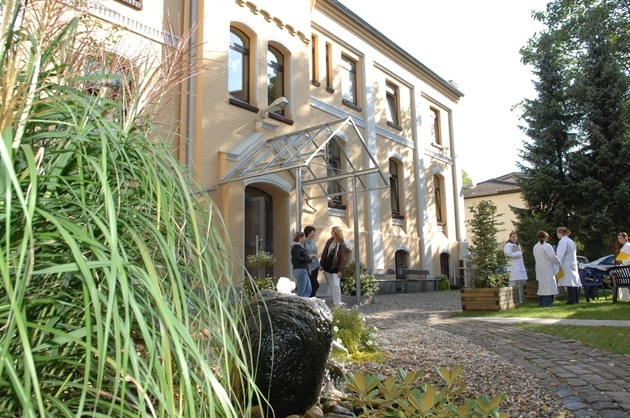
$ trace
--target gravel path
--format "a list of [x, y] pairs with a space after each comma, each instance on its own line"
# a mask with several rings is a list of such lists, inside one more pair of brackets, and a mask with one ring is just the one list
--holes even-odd
[[542, 382], [534, 375], [520, 366], [510, 362], [497, 354], [460, 336], [428, 326], [418, 325], [407, 325], [399, 328], [379, 329], [378, 334], [379, 345], [388, 356], [388, 360], [380, 364], [370, 363], [346, 365], [349, 370], [370, 373], [376, 372], [384, 376], [393, 375], [399, 367], [409, 371], [425, 371], [424, 382], [441, 386], [444, 382], [435, 371], [435, 367], [445, 367], [450, 370], [461, 364], [463, 368], [462, 376], [467, 387], [463, 395], [467, 398], [473, 398], [483, 394], [492, 397], [505, 392], [508, 397], [501, 403], [501, 411], [506, 413], [509, 417], [575, 417], [572, 413], [564, 409], [562, 400], [555, 392], [551, 392], [547, 387], [548, 382]]

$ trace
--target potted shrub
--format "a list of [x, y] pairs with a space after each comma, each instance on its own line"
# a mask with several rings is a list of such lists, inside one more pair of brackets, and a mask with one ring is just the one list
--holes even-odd
[[266, 276], [265, 271], [274, 266], [276, 259], [274, 255], [265, 251], [260, 251], [255, 254], [247, 256], [246, 263], [246, 267], [257, 270], [257, 276], [254, 278], [247, 277], [243, 280], [242, 287], [242, 295], [249, 298], [262, 289], [276, 289], [276, 280], [272, 277]]
[[496, 219], [502, 215], [496, 213], [497, 208], [491, 201], [483, 200], [469, 208], [474, 216], [467, 222], [470, 227], [471, 237], [471, 242], [469, 259], [471, 264], [471, 289], [461, 289], [462, 310], [485, 311], [510, 309], [516, 307], [513, 296], [513, 289], [508, 287], [509, 277], [507, 270], [507, 259], [496, 238], [497, 233], [501, 231], [497, 228], [503, 224]]
[[437, 286], [438, 291], [444, 291], [451, 290], [451, 287], [447, 276], [442, 274], [435, 277], [436, 281], [438, 279]]
[[[370, 304], [373, 300], [373, 296], [377, 294], [379, 290], [379, 285], [374, 276], [363, 273], [364, 269], [363, 265], [361, 263], [359, 267], [361, 272], [360, 276], [361, 286], [361, 294], [363, 298], [362, 302], [365, 304]], [[351, 261], [345, 265], [342, 274], [343, 280], [341, 283], [341, 290], [344, 295], [352, 296], [356, 294], [355, 262]]]

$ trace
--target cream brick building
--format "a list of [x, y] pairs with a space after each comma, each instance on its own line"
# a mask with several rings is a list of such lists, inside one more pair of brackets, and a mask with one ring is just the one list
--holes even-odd
[[[111, 16], [102, 18], [128, 27], [135, 36], [163, 43], [167, 37], [175, 38], [195, 25], [195, 58], [209, 70], [189, 80], [182, 88], [181, 100], [176, 104], [175, 113], [179, 118], [179, 158], [194, 170], [195, 177], [219, 207], [226, 221], [237, 261], [241, 262], [258, 248], [273, 252], [279, 260], [271, 273], [276, 276], [290, 276], [289, 247], [294, 230], [312, 224], [317, 230], [317, 245], [321, 252], [332, 226], [339, 225], [350, 242], [356, 240], [362, 264], [371, 268], [426, 269], [435, 274], [456, 275], [465, 251], [460, 244], [465, 240], [464, 209], [456, 151], [457, 103], [463, 95], [456, 85], [443, 79], [336, 0], [168, 0], [145, 2], [130, 0], [103, 0], [97, 2], [122, 17], [118, 23]], [[268, 159], [281, 153], [277, 147], [265, 157], [263, 152], [279, 142], [288, 144], [285, 170], [278, 169], [280, 162]], [[163, 37], [167, 16], [176, 22], [174, 33]], [[287, 107], [267, 108], [273, 101]], [[293, 165], [289, 164], [291, 150], [295, 151]]]
[[472, 214], [469, 208], [483, 200], [491, 201], [497, 206], [497, 213], [502, 215], [498, 220], [504, 224], [499, 227], [503, 230], [498, 232], [496, 238], [499, 243], [503, 244], [508, 240], [510, 232], [514, 231], [516, 218], [510, 207], [525, 208], [525, 203], [522, 198], [521, 188], [516, 182], [515, 176], [520, 175], [517, 173], [511, 173], [496, 178], [481, 182], [473, 186], [467, 187], [463, 190], [464, 200], [466, 208], [466, 220], [472, 219]]

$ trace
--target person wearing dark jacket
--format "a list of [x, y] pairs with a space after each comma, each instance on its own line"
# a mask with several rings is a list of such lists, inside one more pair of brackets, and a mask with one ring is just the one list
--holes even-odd
[[308, 273], [309, 266], [312, 256], [308, 254], [303, 245], [305, 240], [305, 235], [302, 231], [294, 233], [293, 243], [291, 249], [291, 259], [293, 271], [293, 274], [297, 281], [296, 288], [296, 294], [299, 296], [310, 297], [311, 293], [311, 285]]
[[340, 281], [342, 277], [342, 272], [346, 262], [346, 248], [342, 231], [340, 227], [334, 226], [331, 232], [331, 237], [326, 243], [320, 259], [328, 285], [331, 290], [333, 302], [333, 306], [337, 306], [341, 304], [341, 296]]
[[311, 291], [310, 297], [315, 297], [319, 286], [318, 276], [321, 269], [317, 256], [317, 248], [314, 239], [316, 233], [316, 229], [312, 226], [306, 226], [304, 230], [305, 236], [305, 241], [303, 245], [309, 255], [313, 254], [316, 256], [312, 258], [309, 264], [309, 276], [312, 290]]

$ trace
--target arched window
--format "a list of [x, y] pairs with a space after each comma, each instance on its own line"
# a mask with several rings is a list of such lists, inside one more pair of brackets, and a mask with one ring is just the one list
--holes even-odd
[[249, 56], [250, 40], [243, 32], [231, 26], [230, 31], [230, 44], [228, 56], [228, 84], [229, 94], [235, 98], [249, 103]]
[[436, 219], [438, 223], [443, 223], [444, 221], [442, 193], [442, 189], [441, 178], [435, 174], [434, 179], [434, 195], [435, 205]]
[[[276, 48], [269, 46], [267, 56], [267, 103], [270, 104], [277, 99], [284, 96], [284, 55]], [[284, 109], [280, 109], [278, 110], [274, 110], [273, 112], [284, 116]]]
[[[336, 138], [333, 138], [328, 142], [326, 150], [327, 174], [329, 177], [341, 174], [342, 167], [341, 166], [341, 148]], [[338, 206], [342, 205], [342, 194], [343, 189], [341, 181], [340, 179], [327, 181], [327, 193], [329, 196], [329, 206]]]
[[391, 207], [392, 215], [397, 216], [401, 216], [400, 209], [400, 195], [399, 170], [398, 163], [390, 158], [389, 163], [390, 179], [389, 177], [390, 185], [390, 195]]

